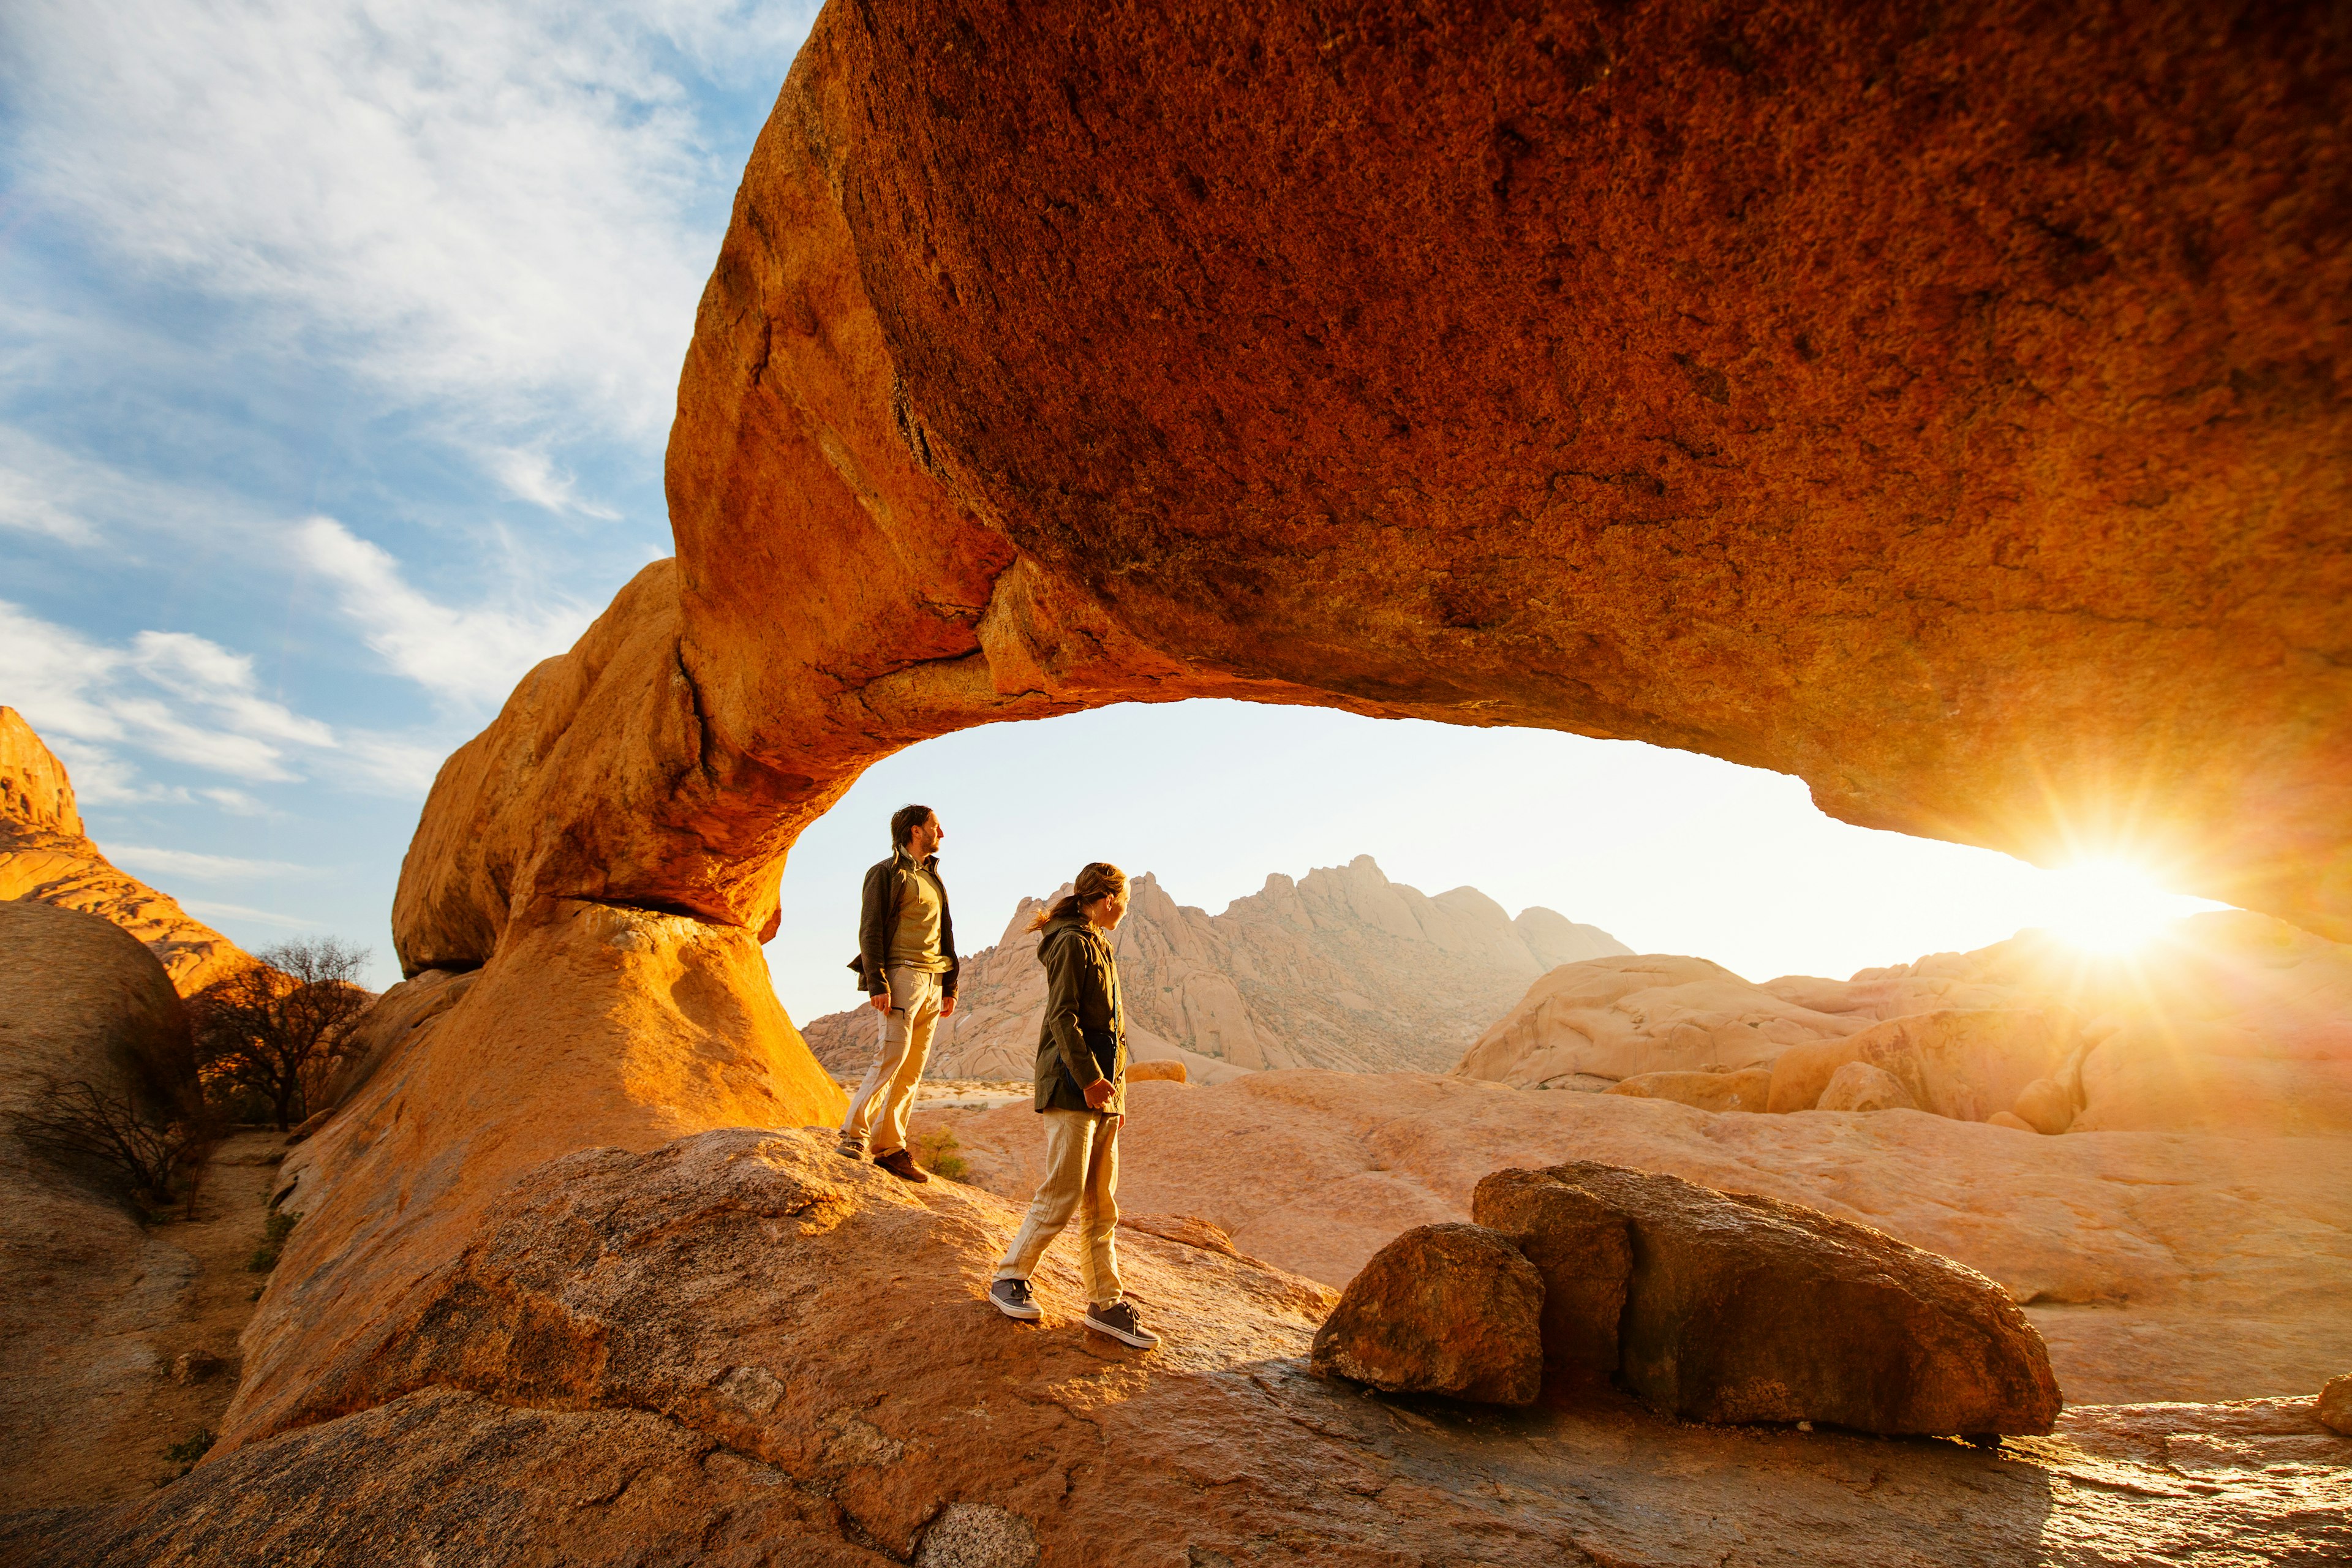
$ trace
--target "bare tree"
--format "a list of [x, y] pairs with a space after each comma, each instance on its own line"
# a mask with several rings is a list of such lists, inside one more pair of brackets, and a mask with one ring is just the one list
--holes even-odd
[[368, 958], [366, 951], [330, 937], [285, 943], [259, 953], [261, 963], [214, 983], [190, 1000], [199, 1069], [208, 1087], [231, 1085], [253, 1091], [271, 1102], [278, 1129], [284, 1131], [304, 1115], [304, 1074], [342, 1054], [351, 1025], [372, 998], [356, 982]]
[[131, 1096], [80, 1079], [47, 1079], [15, 1101], [5, 1112], [5, 1126], [26, 1149], [55, 1164], [106, 1178], [108, 1185], [127, 1186], [134, 1196], [154, 1203], [169, 1203], [183, 1176], [192, 1176], [216, 1138], [215, 1130], [200, 1101], [177, 1107], [168, 1116], [140, 1108]]

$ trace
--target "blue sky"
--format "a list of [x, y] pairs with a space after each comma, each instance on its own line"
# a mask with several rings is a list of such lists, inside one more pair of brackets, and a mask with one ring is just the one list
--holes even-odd
[[[328, 931], [373, 947], [379, 984], [393, 977], [386, 918], [400, 860], [434, 768], [487, 721], [529, 664], [562, 649], [638, 565], [669, 551], [659, 471], [677, 370], [741, 167], [814, 7], [666, 0], [595, 10], [543, 0], [13, 0], [0, 11], [0, 690], [69, 763], [94, 834], [111, 855], [249, 946]], [[1999, 856], [1830, 824], [1792, 780], [1635, 745], [1205, 703], [986, 728], [917, 748], [877, 767], [794, 853], [772, 967], [796, 1017], [839, 1006], [857, 872], [877, 851], [887, 810], [915, 797], [940, 807], [969, 946], [995, 935], [1014, 900], [1106, 855], [1213, 910], [1265, 879], [1371, 852], [1392, 876], [1433, 891], [1462, 883], [1607, 926], [1638, 949], [1705, 952], [1748, 973], [1832, 973], [1995, 940], [2067, 904], [2068, 886]]]

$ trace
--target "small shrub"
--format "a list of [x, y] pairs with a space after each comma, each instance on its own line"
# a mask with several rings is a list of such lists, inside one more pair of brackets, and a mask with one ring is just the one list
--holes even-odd
[[918, 1165], [948, 1180], [962, 1180], [968, 1173], [968, 1163], [957, 1151], [961, 1147], [950, 1130], [936, 1129], [929, 1131], [917, 1134], [910, 1146]]
[[273, 1269], [278, 1261], [285, 1243], [302, 1215], [274, 1209], [267, 1218], [264, 1238], [253, 1254], [247, 1267], [250, 1272], [265, 1273]]
[[187, 1439], [167, 1446], [163, 1451], [163, 1457], [169, 1462], [182, 1466], [181, 1474], [184, 1475], [216, 1442], [216, 1433], [205, 1427]]

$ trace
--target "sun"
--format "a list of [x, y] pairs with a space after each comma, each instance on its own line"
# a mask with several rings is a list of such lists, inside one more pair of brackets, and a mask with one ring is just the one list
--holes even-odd
[[2146, 870], [2129, 862], [2091, 858], [2051, 872], [2044, 891], [2050, 900], [2047, 927], [2074, 945], [2093, 952], [2120, 954], [2139, 949], [2182, 911], [2179, 906], [2189, 901], [2161, 888]]

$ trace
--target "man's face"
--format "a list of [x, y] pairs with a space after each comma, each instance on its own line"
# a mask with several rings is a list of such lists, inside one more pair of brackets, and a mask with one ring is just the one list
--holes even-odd
[[943, 839], [944, 835], [937, 816], [933, 815], [927, 821], [913, 827], [910, 833], [909, 850], [916, 858], [926, 858], [936, 852]]

